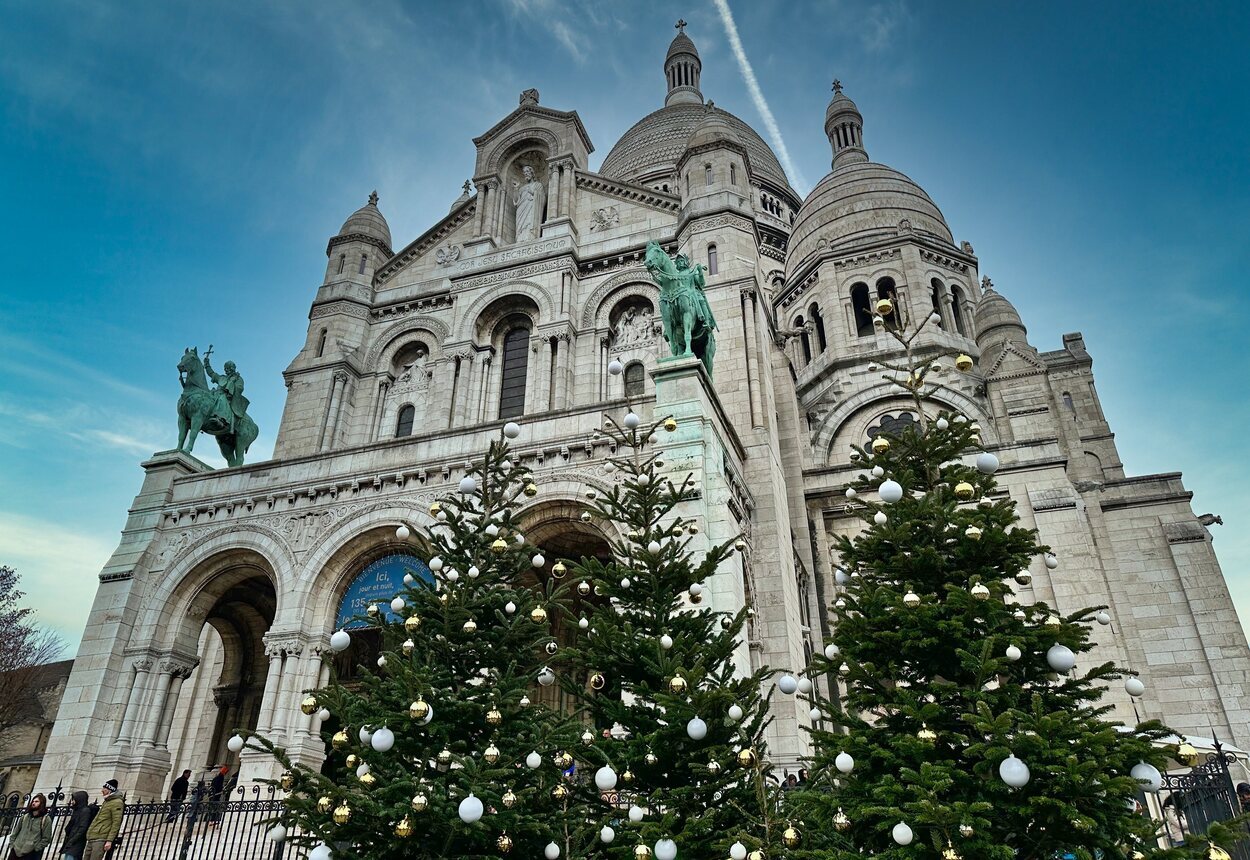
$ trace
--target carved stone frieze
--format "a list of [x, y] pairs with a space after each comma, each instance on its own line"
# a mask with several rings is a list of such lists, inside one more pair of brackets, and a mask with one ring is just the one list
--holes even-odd
[[525, 278], [533, 275], [551, 272], [564, 269], [573, 270], [573, 264], [570, 257], [560, 257], [531, 264], [518, 268], [502, 270], [485, 275], [457, 282], [457, 286], [464, 289], [469, 289]]
[[309, 315], [310, 320], [338, 314], [363, 319], [368, 317], [370, 309], [360, 303], [341, 300], [337, 300], [314, 306]]
[[458, 276], [498, 265], [505, 265], [509, 263], [573, 248], [573, 240], [571, 236], [557, 236], [552, 238], [541, 239], [510, 247], [491, 253], [465, 259], [455, 264], [452, 276]]
[[620, 221], [620, 215], [618, 206], [608, 206], [595, 209], [592, 214], [589, 227], [591, 232], [608, 229], [619, 225]]
[[450, 266], [459, 260], [461, 255], [461, 246], [453, 244], [449, 244], [436, 250], [435, 255], [435, 259], [438, 265], [443, 266]]

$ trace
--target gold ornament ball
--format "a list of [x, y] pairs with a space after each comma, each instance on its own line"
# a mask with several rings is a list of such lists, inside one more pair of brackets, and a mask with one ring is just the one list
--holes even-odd
[[707, 768], [709, 773], [713, 775], [719, 774], [721, 769], [721, 765], [717, 761], [713, 760], [708, 763]]
[[409, 717], [415, 720], [424, 720], [428, 714], [430, 709], [428, 703], [420, 699], [411, 703], [409, 709]]
[[524, 490], [524, 494], [528, 497], [533, 497], [537, 495], [538, 491], [538, 487], [533, 483], [530, 483], [525, 486]]
[[915, 608], [921, 604], [922, 600], [918, 595], [911, 591], [909, 591], [904, 595], [903, 600], [904, 604], [909, 608]]
[[446, 605], [449, 601], [449, 592], [443, 591], [439, 596], [440, 603]]
[[320, 708], [317, 700], [314, 696], [309, 696], [304, 698], [300, 706], [301, 712], [306, 715], [311, 716]]
[[562, 783], [556, 786], [552, 791], [552, 796], [554, 800], [562, 801], [569, 797], [569, 788]]
[[346, 748], [349, 742], [349, 738], [346, 732], [342, 730], [340, 730], [333, 735], [331, 742], [334, 749], [339, 750]]
[[562, 770], [566, 770], [571, 767], [574, 761], [572, 755], [565, 751], [561, 751], [555, 758], [555, 762]]
[[636, 860], [648, 860], [651, 855], [651, 850], [646, 844], [640, 844], [635, 847], [633, 853]]
[[750, 768], [756, 765], [758, 758], [754, 750], [750, 748], [745, 748], [737, 753], [737, 761], [740, 767], [746, 768]]
[[580, 521], [584, 523], [589, 523], [592, 519], [591, 513], [587, 511], [583, 511], [579, 517]]
[[401, 646], [402, 650], [405, 655], [411, 655], [415, 648], [415, 643], [410, 639], [406, 639]]
[[413, 833], [414, 829], [409, 818], [405, 815], [396, 825], [394, 829], [394, 833], [397, 837], [404, 838], [410, 837]]
[[649, 751], [644, 758], [644, 762], [649, 766], [654, 767], [659, 761], [657, 756], [653, 753]]
[[477, 624], [473, 619], [469, 619], [463, 624], [462, 629], [465, 634], [471, 635], [477, 632]]
[[487, 747], [483, 754], [484, 760], [489, 764], [493, 765], [498, 762], [500, 755], [500, 750], [492, 744]]
[[632, 771], [627, 768], [621, 775], [621, 781], [626, 784], [630, 784], [634, 781], [635, 777]]
[[980, 540], [982, 536], [982, 530], [976, 526], [969, 526], [965, 531], [965, 536], [972, 540]]
[[1197, 763], [1199, 756], [1197, 749], [1187, 741], [1178, 746], [1176, 760], [1183, 765], [1191, 767]]
[[987, 600], [990, 596], [990, 591], [984, 584], [978, 583], [972, 587], [971, 592], [973, 598], [982, 601]]
[[668, 432], [675, 432], [678, 426], [676, 420], [671, 417], [667, 417], [663, 423], [663, 428]]
[[369, 605], [367, 609], [367, 614], [371, 617], [376, 617], [379, 613], [379, 606], [375, 603]]
[[520, 707], [525, 708], [529, 706], [531, 702], [528, 696], [523, 695], [519, 701]]
[[442, 507], [440, 502], [434, 501], [430, 506], [429, 511], [431, 516], [436, 516], [442, 511]]
[[753, 850], [747, 855], [747, 860], [764, 860], [764, 855], [762, 851], [758, 850]]
[[412, 634], [416, 632], [421, 627], [421, 620], [419, 616], [413, 615], [407, 618], [404, 623], [404, 626], [407, 633]]
[[973, 359], [968, 354], [959, 354], [955, 360], [955, 365], [958, 370], [965, 373], [970, 371], [974, 365]]
[[512, 850], [513, 844], [513, 839], [503, 832], [496, 841], [497, 848], [501, 854], [507, 854]]
[[593, 744], [595, 737], [593, 733], [588, 730], [581, 735], [581, 741], [584, 745], [588, 746]]
[[851, 668], [848, 663], [843, 662], [840, 666], [838, 670], [838, 674], [842, 677], [847, 677], [851, 672]]
[[332, 808], [333, 802], [331, 798], [327, 796], [323, 796], [318, 799], [316, 806], [319, 813], [329, 813]]
[[974, 828], [970, 824], [962, 823], [959, 827], [959, 832], [962, 837], [969, 838], [975, 834]]
[[428, 807], [428, 797], [422, 793], [414, 796], [411, 801], [411, 806], [414, 811], [421, 812], [425, 811]]
[[786, 847], [791, 848], [797, 847], [801, 841], [801, 835], [799, 831], [792, 826], [788, 826], [783, 832], [782, 839]]
[[695, 535], [699, 534], [700, 529], [697, 524], [691, 524], [686, 527], [688, 531], [691, 535]]
[[1207, 853], [1208, 860], [1231, 860], [1231, 855], [1226, 850], [1215, 844], [1210, 844]]
[[350, 820], [352, 812], [351, 808], [345, 802], [334, 809], [332, 816], [335, 823], [341, 825], [345, 824]]
[[969, 500], [974, 496], [975, 492], [973, 485], [967, 482], [961, 482], [956, 485], [954, 490], [956, 497], [961, 500]]
[[948, 840], [948, 844], [942, 852], [942, 856], [943, 860], [962, 860], [962, 856], [958, 852]]
[[891, 300], [887, 298], [881, 298], [876, 302], [875, 307], [876, 313], [882, 317], [890, 315], [893, 310], [893, 305]]
[[531, 621], [535, 623], [544, 623], [547, 619], [547, 612], [542, 606], [537, 606], [531, 611], [530, 616]]
[[558, 579], [563, 578], [567, 571], [567, 567], [562, 562], [558, 561], [552, 566], [551, 572], [554, 578]]
[[740, 539], [734, 543], [735, 550], [741, 553], [746, 549], [747, 545], [745, 541]]
[[833, 817], [832, 822], [836, 830], [843, 832], [850, 828], [851, 822], [844, 812], [839, 808]]
[[671, 679], [670, 680], [668, 685], [670, 693], [677, 695], [683, 694], [687, 689], [688, 685], [686, 680], [680, 676], [676, 676]]
[[445, 748], [439, 752], [436, 757], [438, 764], [443, 765], [447, 765], [451, 762], [452, 754], [449, 749]]
[[517, 802], [517, 795], [509, 789], [502, 796], [501, 800], [505, 807], [509, 809], [513, 808]]
[[689, 602], [693, 605], [700, 605], [703, 601], [703, 597], [702, 593], [697, 593], [688, 595]]
[[1045, 626], [1052, 627], [1056, 627], [1061, 626], [1061, 619], [1056, 615], [1049, 615], [1044, 622]]
[[929, 743], [935, 742], [937, 738], [937, 734], [925, 724], [922, 724], [922, 728], [917, 733], [917, 738], [922, 741]]
[[1031, 582], [1033, 577], [1030, 571], [1026, 569], [1023, 569], [1014, 576], [1016, 582], [1021, 585], [1029, 585]]
[[499, 710], [492, 708], [486, 714], [485, 719], [487, 724], [493, 726], [497, 726], [501, 724], [503, 718], [502, 714]]
[[878, 435], [873, 441], [871, 445], [871, 449], [873, 453], [878, 455], [883, 454], [890, 449], [890, 443], [885, 437]]
[[497, 554], [506, 551], [508, 543], [501, 538], [496, 538], [491, 545], [491, 550]]
[[578, 583], [577, 589], [578, 593], [583, 596], [588, 596], [592, 591], [590, 583], [586, 581], [583, 581]]
[[286, 772], [281, 775], [279, 782], [280, 788], [285, 791], [291, 791], [294, 785], [294, 776], [291, 772]]
[[545, 650], [548, 655], [551, 656], [555, 655], [558, 649], [558, 644], [554, 641], [549, 641], [545, 646]]
[[359, 780], [362, 786], [366, 788], [373, 788], [376, 784], [376, 777], [371, 772], [367, 772], [360, 776]]
[[590, 685], [593, 690], [600, 691], [604, 689], [606, 685], [606, 677], [601, 673], [594, 673], [590, 679]]
[[356, 754], [350, 754], [345, 761], [345, 767], [350, 770], [354, 770], [359, 766], [360, 760]]

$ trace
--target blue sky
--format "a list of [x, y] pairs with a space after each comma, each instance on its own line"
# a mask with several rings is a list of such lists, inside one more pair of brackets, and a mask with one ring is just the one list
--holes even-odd
[[[20, 568], [39, 615], [76, 645], [95, 590], [95, 575], [112, 550], [142, 476], [138, 461], [175, 443], [176, 361], [185, 345], [215, 343], [217, 356], [238, 362], [262, 432], [251, 459], [269, 456], [285, 393], [280, 374], [303, 342], [308, 306], [324, 271], [326, 240], [375, 187], [399, 248], [447, 210], [474, 166], [471, 140], [516, 106], [519, 90], [537, 86], [546, 106], [578, 110], [595, 144], [594, 169], [624, 130], [663, 101], [662, 58], [679, 14], [703, 56], [703, 93], [767, 134], [714, 2], [595, 3], [572, 0], [174, 3], [98, 0], [15, 0], [0, 21], [0, 233], [5, 237], [0, 292], [0, 561]], [[985, 273], [1018, 306], [1038, 349], [1057, 349], [1062, 332], [1084, 332], [1105, 408], [1130, 474], [1183, 470], [1197, 510], [1224, 516], [1215, 544], [1244, 620], [1250, 618], [1250, 468], [1240, 438], [1250, 416], [1246, 395], [1250, 251], [1249, 13], [1245, 4], [729, 1], [743, 48], [792, 164], [791, 180], [803, 194], [828, 170], [830, 153], [820, 125], [834, 75], [862, 108], [869, 154], [920, 181], [943, 210], [957, 239], [973, 242]], [[196, 453], [220, 464], [209, 444]]]

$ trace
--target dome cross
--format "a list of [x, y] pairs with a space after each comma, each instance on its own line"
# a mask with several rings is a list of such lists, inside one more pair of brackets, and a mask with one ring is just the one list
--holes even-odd
[[679, 33], [684, 33], [684, 29], [687, 23], [684, 19], [679, 19], [674, 26], [678, 29]]
[[832, 90], [836, 93], [841, 93], [843, 86], [840, 80], [835, 78], [832, 83]]
[[376, 207], [379, 199], [379, 195], [377, 193], [375, 189], [369, 196], [368, 200], [368, 204]]

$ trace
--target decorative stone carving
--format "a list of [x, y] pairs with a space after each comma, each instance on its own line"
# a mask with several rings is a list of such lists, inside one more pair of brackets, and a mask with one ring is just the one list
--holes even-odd
[[621, 350], [649, 345], [655, 342], [657, 323], [653, 310], [636, 305], [625, 308], [612, 333], [612, 348]]
[[540, 94], [538, 89], [534, 88], [528, 88], [521, 92], [519, 98], [519, 106], [535, 106], [539, 104]]
[[900, 236], [910, 235], [914, 232], [912, 224], [909, 219], [904, 218], [899, 221], [897, 229]]
[[619, 208], [615, 206], [600, 207], [592, 212], [590, 227], [590, 231], [603, 230], [619, 225], [620, 219]]
[[522, 168], [523, 182], [515, 180], [512, 183], [511, 203], [515, 211], [515, 243], [536, 240], [541, 232], [542, 210], [545, 199], [545, 186], [536, 177], [536, 172], [531, 165], [526, 164]]
[[971, 243], [967, 241], [961, 241], [961, 250], [965, 253], [969, 255], [973, 255], [974, 251], [973, 247]]
[[436, 262], [441, 266], [448, 266], [457, 261], [461, 255], [461, 246], [453, 244], [449, 244], [436, 250], [435, 255]]

